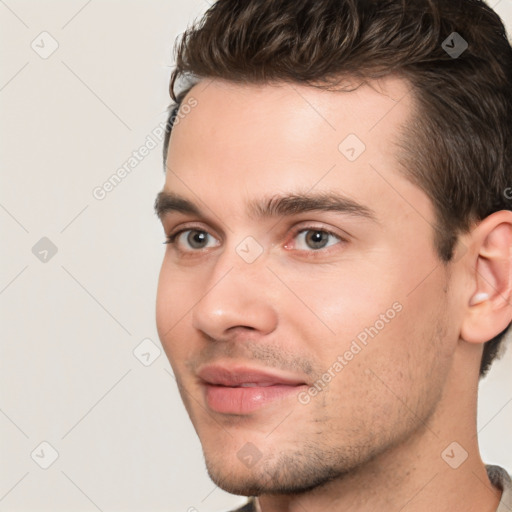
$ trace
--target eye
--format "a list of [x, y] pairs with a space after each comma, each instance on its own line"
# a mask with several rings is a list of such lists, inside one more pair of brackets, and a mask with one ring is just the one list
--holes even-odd
[[[343, 241], [341, 237], [330, 231], [324, 229], [314, 228], [307, 228], [299, 230], [294, 236], [296, 242], [293, 248], [297, 250], [306, 251], [316, 251], [324, 249]], [[284, 247], [290, 248], [289, 243]]]
[[210, 243], [217, 241], [209, 233], [203, 230], [195, 229], [185, 229], [187, 230], [182, 230], [170, 235], [165, 243], [168, 244], [175, 245], [180, 252], [190, 252], [217, 246], [217, 243]]

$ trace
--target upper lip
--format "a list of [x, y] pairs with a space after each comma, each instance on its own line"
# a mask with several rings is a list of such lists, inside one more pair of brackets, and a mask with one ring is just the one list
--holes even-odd
[[197, 373], [198, 377], [208, 384], [232, 387], [237, 387], [246, 384], [252, 384], [264, 386], [279, 385], [297, 386], [306, 384], [303, 380], [296, 378], [282, 375], [272, 372], [255, 368], [245, 367], [240, 366], [232, 367], [217, 365], [207, 365], [201, 367]]

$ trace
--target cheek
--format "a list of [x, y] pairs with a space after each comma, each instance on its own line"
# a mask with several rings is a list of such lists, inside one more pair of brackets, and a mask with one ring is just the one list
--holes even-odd
[[308, 307], [291, 297], [280, 303], [280, 315], [285, 324], [293, 326], [296, 336], [307, 344], [304, 348], [320, 372], [331, 372], [337, 382], [331, 389], [352, 388], [352, 384], [360, 389], [377, 385], [372, 395], [378, 395], [379, 388], [385, 394], [385, 385], [378, 382], [378, 376], [405, 397], [412, 392], [411, 387], [425, 386], [435, 373], [441, 380], [446, 373], [454, 340], [447, 340], [446, 328], [450, 314], [448, 301], [442, 291], [446, 283], [446, 277], [441, 269], [434, 271], [427, 265], [408, 273], [392, 264], [379, 266], [365, 265], [362, 273], [354, 261], [352, 270], [348, 271], [309, 275], [307, 279], [296, 279], [291, 283], [296, 294]]
[[438, 323], [430, 322], [430, 314], [411, 310], [413, 304], [405, 303], [402, 310], [380, 330], [361, 330], [365, 335], [363, 344], [357, 337], [349, 336], [335, 339], [316, 354], [325, 373], [318, 376], [317, 387], [321, 390], [310, 397], [310, 402], [304, 409], [306, 430], [320, 434], [322, 444], [326, 439], [350, 446], [370, 446], [377, 439], [392, 440], [415, 428], [432, 413], [440, 399], [444, 381], [449, 370], [449, 358], [442, 348], [443, 327], [447, 320], [441, 313], [436, 315]]
[[156, 303], [156, 322], [158, 335], [171, 365], [175, 368], [175, 361], [181, 361], [188, 354], [189, 344], [182, 342], [191, 336], [186, 334], [187, 324], [190, 320], [188, 314], [195, 303], [192, 288], [188, 279], [180, 277], [180, 273], [172, 269], [168, 262], [165, 258], [159, 276]]
[[401, 297], [392, 314], [388, 311], [384, 318], [388, 317], [388, 322], [373, 321], [372, 325], [362, 331], [365, 343], [358, 343], [361, 349], [345, 375], [347, 382], [362, 394], [366, 393], [373, 404], [374, 421], [385, 422], [384, 418], [393, 411], [398, 422], [402, 418], [413, 423], [419, 417], [426, 417], [440, 398], [440, 394], [445, 380], [449, 372], [452, 353], [456, 340], [451, 339], [447, 329], [450, 324], [450, 314], [448, 302], [445, 297], [439, 295], [439, 289], [434, 280], [421, 293]]
[[360, 261], [346, 261], [337, 268], [312, 269], [307, 272], [283, 273], [283, 280], [287, 282], [294, 294], [283, 294], [279, 301], [279, 315], [283, 324], [298, 330], [298, 339], [308, 340], [312, 359], [320, 362], [322, 366], [327, 366], [339, 355], [350, 349], [351, 341], [358, 339], [363, 343], [370, 338], [369, 329], [373, 334], [387, 331], [403, 309], [400, 300], [400, 283], [382, 277], [382, 271]]

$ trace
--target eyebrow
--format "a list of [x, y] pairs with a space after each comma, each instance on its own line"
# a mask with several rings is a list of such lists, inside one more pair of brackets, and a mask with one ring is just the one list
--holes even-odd
[[[248, 213], [251, 218], [263, 218], [282, 217], [296, 215], [304, 212], [317, 211], [336, 212], [364, 218], [378, 223], [377, 216], [372, 209], [338, 193], [327, 192], [327, 193], [275, 195], [265, 198], [249, 201], [248, 206]], [[200, 208], [193, 202], [175, 193], [162, 191], [157, 194], [154, 207], [155, 212], [161, 220], [165, 214], [174, 212], [205, 217]]]
[[311, 211], [330, 211], [362, 217], [375, 221], [377, 220], [375, 212], [371, 209], [345, 196], [335, 193], [330, 192], [328, 193], [277, 195], [261, 200], [253, 200], [249, 202], [249, 211], [252, 216], [259, 218], [285, 216], [289, 216]]
[[167, 213], [175, 212], [194, 215], [201, 216], [201, 211], [194, 203], [176, 194], [162, 191], [157, 194], [154, 206], [155, 212], [160, 219]]

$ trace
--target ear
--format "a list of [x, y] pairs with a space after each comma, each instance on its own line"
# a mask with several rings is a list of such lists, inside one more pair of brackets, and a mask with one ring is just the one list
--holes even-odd
[[479, 223], [473, 231], [469, 240], [471, 246], [470, 257], [471, 286], [467, 298], [467, 307], [461, 327], [461, 339], [471, 343], [485, 343], [504, 330], [512, 320], [512, 211], [503, 210], [492, 214]]

